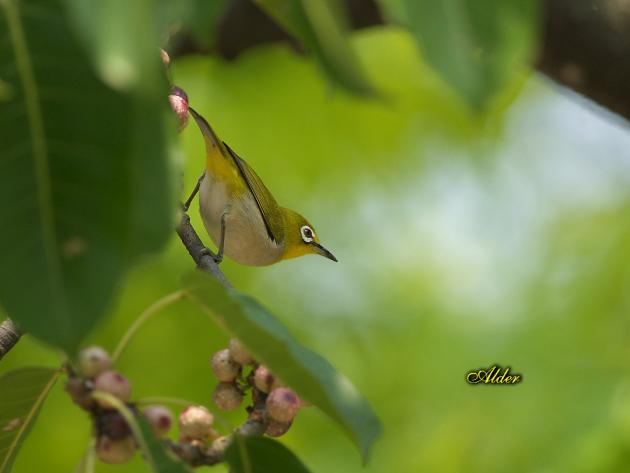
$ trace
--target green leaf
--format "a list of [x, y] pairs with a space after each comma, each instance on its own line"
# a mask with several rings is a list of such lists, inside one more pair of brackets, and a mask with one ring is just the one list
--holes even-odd
[[0, 378], [0, 473], [6, 473], [10, 471], [18, 451], [33, 425], [44, 401], [60, 374], [60, 370], [54, 369], [33, 367], [14, 370], [3, 374]]
[[338, 0], [254, 0], [257, 4], [282, 26], [315, 56], [320, 64], [331, 79], [338, 84], [350, 91], [362, 95], [374, 95], [375, 91], [366, 77], [358, 58], [351, 46], [347, 36], [346, 15]]
[[359, 447], [366, 459], [369, 449], [381, 432], [380, 423], [365, 399], [361, 396], [347, 378], [337, 372], [327, 360], [298, 343], [281, 323], [256, 301], [249, 297], [226, 289], [216, 280], [204, 272], [196, 271], [184, 276], [184, 284], [187, 295], [201, 306], [204, 311], [213, 316], [249, 348], [257, 360], [264, 364], [302, 397], [318, 407], [341, 425]]
[[94, 398], [104, 400], [110, 405], [119, 411], [129, 426], [142, 452], [145, 459], [154, 473], [191, 473], [192, 470], [173, 454], [167, 450], [162, 441], [155, 436], [147, 419], [141, 415], [137, 416], [123, 403], [117, 398], [108, 393], [96, 390], [93, 394]]
[[0, 106], [0, 220], [3, 224], [0, 236], [0, 303], [13, 320], [34, 336], [70, 352], [74, 351], [84, 336], [107, 310], [124, 271], [142, 254], [159, 250], [171, 234], [175, 205], [169, 157], [166, 150], [172, 124], [167, 119], [166, 83], [159, 94], [139, 96], [113, 90], [98, 79], [67, 21], [62, 2], [58, 0], [0, 0], [0, 75], [13, 94]]
[[443, 0], [438, 2], [431, 0], [380, 0], [383, 7], [392, 17], [408, 27], [417, 39], [425, 59], [470, 105], [480, 110], [487, 102], [518, 70], [528, 66], [532, 59], [537, 35], [538, 0]]
[[231, 473], [308, 473], [309, 471], [294, 453], [282, 444], [274, 440], [263, 437], [237, 437], [227, 450], [225, 454], [225, 460], [231, 468]]

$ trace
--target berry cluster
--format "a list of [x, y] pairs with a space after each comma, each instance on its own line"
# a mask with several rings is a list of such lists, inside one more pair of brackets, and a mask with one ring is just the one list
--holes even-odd
[[[295, 392], [283, 384], [280, 379], [272, 374], [267, 367], [256, 362], [243, 344], [237, 338], [232, 338], [229, 343], [229, 348], [217, 351], [212, 357], [211, 362], [212, 371], [219, 381], [213, 393], [213, 401], [219, 409], [228, 411], [237, 408], [242, 402], [246, 391], [252, 389], [252, 406], [247, 407], [250, 417], [256, 410], [256, 415], [266, 426], [265, 434], [274, 437], [280, 436], [287, 432], [300, 408], [306, 406], [305, 402], [301, 400]], [[247, 366], [252, 368], [245, 374]], [[256, 409], [256, 405], [263, 408]]]
[[[93, 395], [95, 391], [107, 393], [122, 402], [136, 416], [142, 415], [147, 419], [155, 435], [164, 439], [165, 444], [191, 466], [210, 465], [220, 462], [224, 452], [232, 440], [232, 436], [222, 436], [213, 428], [214, 416], [206, 407], [194, 405], [189, 406], [179, 415], [179, 436], [178, 443], [166, 438], [173, 424], [173, 415], [169, 409], [160, 405], [149, 405], [140, 410], [131, 400], [131, 384], [124, 375], [112, 369], [112, 362], [108, 353], [101, 347], [91, 346], [80, 351], [76, 367], [67, 367], [69, 376], [66, 385], [66, 390], [77, 405], [89, 412], [93, 420], [96, 443], [96, 454], [101, 461], [108, 463], [123, 463], [132, 458], [139, 446], [126, 420], [109, 400]], [[287, 387], [263, 365], [258, 363], [239, 340], [231, 339], [228, 348], [216, 352], [211, 359], [212, 370], [219, 381], [211, 398], [220, 410], [233, 410], [241, 405], [247, 392], [251, 390], [251, 405], [247, 407], [248, 421], [236, 431], [242, 435], [268, 435], [276, 438], [287, 432], [300, 408], [305, 406], [296, 393]]]
[[[76, 370], [68, 368], [69, 378], [66, 384], [66, 390], [76, 404], [91, 413], [93, 419], [96, 438], [96, 452], [99, 459], [107, 463], [122, 463], [128, 461], [134, 454], [138, 446], [129, 426], [121, 414], [105, 400], [93, 397], [92, 392], [97, 391], [107, 393], [124, 403], [137, 415], [139, 412], [135, 404], [129, 402], [131, 397], [131, 385], [127, 378], [120, 373], [111, 369], [111, 357], [102, 347], [92, 346], [82, 350], [79, 354]], [[151, 405], [144, 408], [141, 412], [149, 422], [155, 434], [159, 436], [165, 436], [170, 429], [173, 422], [173, 416], [169, 409], [160, 405]]]

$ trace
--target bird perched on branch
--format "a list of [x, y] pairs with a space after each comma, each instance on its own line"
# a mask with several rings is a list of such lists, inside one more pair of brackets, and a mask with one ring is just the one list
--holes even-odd
[[317, 254], [337, 262], [334, 255], [322, 246], [312, 225], [300, 214], [292, 210], [279, 206], [273, 196], [253, 169], [226, 144], [220, 140], [206, 120], [192, 108], [188, 109], [199, 127], [204, 138], [206, 150], [206, 169], [193, 193], [186, 203], [186, 209], [198, 189], [201, 216], [208, 233], [219, 249], [214, 260], [220, 263], [224, 254], [240, 264], [257, 266], [270, 265], [280, 261], [308, 254]]

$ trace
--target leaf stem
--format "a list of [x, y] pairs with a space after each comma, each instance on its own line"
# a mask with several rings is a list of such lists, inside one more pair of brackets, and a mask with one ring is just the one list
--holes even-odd
[[144, 324], [152, 317], [168, 306], [180, 300], [184, 297], [184, 293], [182, 290], [178, 290], [163, 297], [154, 303], [138, 316], [123, 336], [117, 346], [112, 356], [112, 362], [115, 362], [120, 356], [132, 338]]

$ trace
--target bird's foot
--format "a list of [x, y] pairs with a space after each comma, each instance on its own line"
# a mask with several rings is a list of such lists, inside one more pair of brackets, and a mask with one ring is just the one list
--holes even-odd
[[210, 256], [217, 265], [221, 263], [223, 259], [223, 254], [220, 253], [218, 254], [213, 253], [209, 248], [205, 247], [200, 251], [200, 257], [206, 256]]
[[201, 249], [199, 253], [200, 257], [206, 256], [210, 256], [214, 261], [216, 257], [216, 256], [209, 248], [205, 247], [202, 249]]

